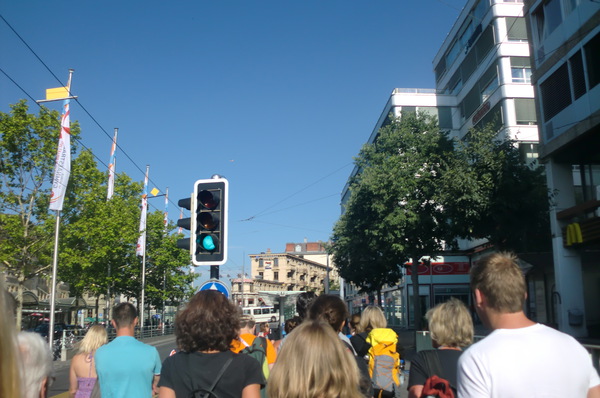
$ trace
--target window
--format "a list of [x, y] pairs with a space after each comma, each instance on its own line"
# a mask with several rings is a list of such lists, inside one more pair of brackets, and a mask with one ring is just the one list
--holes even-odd
[[581, 51], [577, 51], [569, 60], [570, 71], [573, 89], [574, 99], [578, 99], [579, 98], [586, 93], [585, 75], [584, 74], [583, 63]]
[[279, 265], [279, 260], [278, 262], [279, 258], [277, 257], [276, 256], [273, 260], [274, 264], [274, 267], [278, 267]]
[[569, 15], [577, 6], [579, 2], [579, 0], [563, 0], [563, 4], [565, 13], [565, 16]]
[[521, 159], [525, 164], [530, 165], [537, 165], [538, 153], [538, 143], [525, 143], [521, 142], [523, 143], [519, 143], [519, 150]]
[[516, 18], [514, 17], [506, 17], [505, 19], [507, 27], [507, 37], [509, 41], [518, 41], [520, 42], [529, 40], [528, 39], [525, 18], [521, 17]]
[[461, 48], [460, 42], [459, 41], [455, 41], [446, 55], [446, 65], [452, 65], [452, 64], [460, 52]]
[[481, 103], [485, 102], [489, 97], [495, 91], [498, 86], [498, 82], [496, 65], [494, 64], [484, 73], [480, 79], [479, 84], [480, 89], [481, 87]]
[[261, 280], [264, 276], [264, 272], [260, 271], [258, 274]]
[[274, 274], [274, 280], [277, 281], [279, 280], [279, 272], [275, 271]]
[[586, 62], [588, 78], [589, 85], [589, 89], [593, 88], [600, 83], [600, 34], [598, 34], [593, 38], [584, 46], [584, 50]]
[[570, 85], [567, 64], [565, 63], [543, 82], [540, 85], [543, 113], [545, 121], [549, 121], [560, 112], [571, 104]]
[[535, 103], [533, 98], [515, 98], [515, 105], [516, 121], [518, 125], [533, 125], [537, 124], [537, 120], [535, 108]]
[[512, 83], [531, 83], [531, 66], [529, 57], [511, 57], [510, 60], [511, 65]]
[[562, 23], [561, 7], [560, 0], [549, 0], [535, 10], [533, 14], [537, 33], [539, 41], [543, 41], [547, 37]]
[[258, 267], [263, 267], [264, 265], [264, 260], [261, 258], [259, 258], [259, 262]]

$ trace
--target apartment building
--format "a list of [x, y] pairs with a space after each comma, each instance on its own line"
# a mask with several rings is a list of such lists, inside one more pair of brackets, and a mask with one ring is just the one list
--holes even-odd
[[600, 2], [592, 0], [527, 0], [524, 5], [532, 52], [532, 82], [535, 88], [540, 132], [539, 156], [546, 169], [548, 188], [555, 193], [555, 205], [551, 210], [550, 218], [553, 240], [554, 286], [552, 290], [554, 307], [559, 328], [575, 336], [600, 336], [600, 292], [598, 285], [600, 278], [600, 140]]
[[[480, 127], [494, 121], [501, 137], [508, 137], [517, 141], [523, 158], [535, 166], [538, 155], [538, 129], [533, 87], [531, 83], [531, 66], [528, 36], [522, 2], [493, 0], [468, 0], [433, 60], [433, 71], [435, 78], [435, 88], [397, 88], [393, 90], [374, 127], [367, 142], [376, 142], [379, 129], [390, 122], [390, 117], [400, 117], [408, 112], [424, 112], [437, 116], [440, 128], [447, 131], [453, 138], [462, 139], [472, 127]], [[469, 264], [484, 252], [481, 247], [486, 241], [460, 240], [458, 253], [439, 253], [428, 268], [419, 272], [422, 313], [452, 292], [469, 301], [469, 295], [462, 294], [468, 287], [468, 273], [462, 272], [464, 263]], [[412, 322], [409, 302], [412, 298], [410, 278], [405, 278], [396, 285], [383, 290], [388, 322], [401, 326], [410, 326]], [[346, 299], [350, 307], [368, 304], [373, 300], [359, 293], [351, 286], [346, 286]], [[547, 317], [545, 304], [550, 294], [544, 291], [541, 295], [541, 301], [536, 307], [542, 318]], [[342, 209], [350, 194], [348, 183], [342, 193]], [[452, 270], [451, 274], [435, 273], [435, 270]], [[542, 279], [545, 266], [551, 269], [551, 265], [540, 264]], [[528, 263], [527, 269], [534, 268]], [[355, 169], [352, 175], [360, 171]]]
[[251, 262], [251, 274], [254, 281], [254, 290], [259, 291], [314, 291], [319, 294], [325, 292], [326, 281], [329, 274], [329, 280], [338, 280], [337, 271], [329, 261], [331, 257], [326, 253], [323, 242], [303, 242], [301, 243], [287, 243], [285, 252], [279, 253], [274, 253], [269, 249], [262, 253], [249, 255]]

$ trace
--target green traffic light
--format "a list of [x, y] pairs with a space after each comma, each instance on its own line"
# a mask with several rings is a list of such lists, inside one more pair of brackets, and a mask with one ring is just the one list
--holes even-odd
[[204, 237], [202, 241], [202, 245], [206, 250], [211, 251], [215, 250], [216, 246], [212, 236], [210, 235], [208, 235]]

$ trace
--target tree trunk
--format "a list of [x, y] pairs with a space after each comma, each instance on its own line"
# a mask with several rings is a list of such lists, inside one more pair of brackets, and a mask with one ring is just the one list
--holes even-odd
[[16, 314], [15, 321], [17, 330], [21, 331], [22, 325], [23, 299], [23, 290], [24, 276], [22, 272], [20, 272], [17, 278], [17, 283], [18, 283], [17, 287], [16, 306], [17, 306], [16, 310]]
[[422, 318], [420, 302], [419, 289], [419, 284], [418, 277], [419, 279], [418, 271], [420, 255], [416, 255], [412, 257], [411, 274], [411, 280], [413, 288], [413, 309], [415, 329], [420, 331], [422, 328]]

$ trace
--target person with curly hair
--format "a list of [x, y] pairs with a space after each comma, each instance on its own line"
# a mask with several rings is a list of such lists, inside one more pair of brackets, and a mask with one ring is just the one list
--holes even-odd
[[268, 398], [363, 398], [359, 386], [359, 371], [351, 352], [346, 348], [333, 329], [327, 323], [317, 320], [305, 320], [289, 336], [272, 371], [267, 388]]
[[230, 349], [230, 343], [238, 337], [239, 319], [239, 311], [221, 292], [210, 290], [204, 290], [195, 294], [186, 307], [177, 316], [175, 322], [175, 335], [180, 351], [163, 362], [162, 371], [159, 383], [159, 398], [191, 397], [196, 393], [211, 391], [214, 395], [224, 398], [260, 398], [260, 387], [263, 382], [262, 370], [258, 362], [250, 356], [233, 353]]

